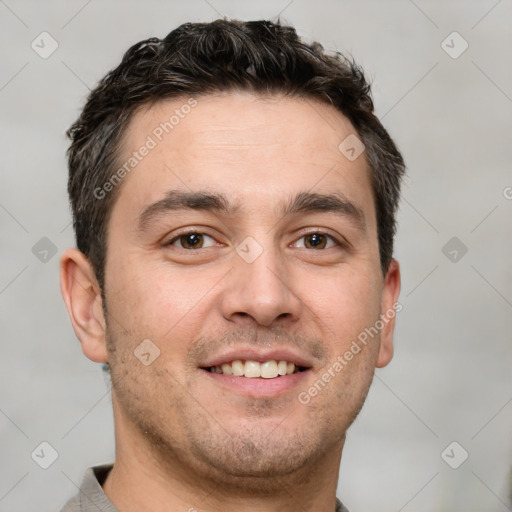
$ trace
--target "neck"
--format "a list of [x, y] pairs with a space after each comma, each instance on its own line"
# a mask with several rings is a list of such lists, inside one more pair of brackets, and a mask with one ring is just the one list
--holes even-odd
[[116, 507], [124, 512], [146, 511], [157, 512], [237, 512], [241, 509], [247, 512], [294, 512], [299, 509], [305, 512], [334, 512], [340, 462], [344, 439], [313, 461], [309, 461], [302, 467], [287, 475], [276, 475], [270, 478], [240, 477], [199, 471], [183, 459], [183, 453], [175, 453], [174, 457], [165, 456], [132, 425], [122, 420], [114, 405], [116, 421], [116, 458], [114, 466], [103, 486], [104, 492]]

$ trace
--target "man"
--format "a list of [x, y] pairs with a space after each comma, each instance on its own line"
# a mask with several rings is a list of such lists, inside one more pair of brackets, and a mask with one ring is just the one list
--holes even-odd
[[69, 188], [78, 248], [66, 250], [61, 259], [61, 287], [73, 327], [87, 358], [105, 364], [111, 375], [116, 445], [115, 465], [88, 469], [79, 494], [66, 505], [63, 511], [329, 511], [347, 510], [335, 496], [345, 435], [365, 400], [375, 368], [387, 365], [393, 354], [392, 339], [400, 285], [399, 266], [392, 256], [396, 211], [404, 165], [400, 154], [373, 112], [369, 88], [359, 67], [339, 55], [329, 57], [319, 44], [307, 45], [299, 40], [293, 28], [271, 23], [220, 20], [205, 24], [184, 24], [162, 40], [153, 38], [134, 45], [91, 94], [78, 121], [70, 128]]

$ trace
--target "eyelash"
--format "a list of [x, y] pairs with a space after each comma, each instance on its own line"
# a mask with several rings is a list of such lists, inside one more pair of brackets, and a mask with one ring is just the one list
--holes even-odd
[[[337, 238], [330, 234], [321, 230], [317, 230], [302, 234], [294, 243], [295, 243], [299, 240], [308, 236], [315, 235], [320, 235], [325, 236], [329, 239], [333, 241], [337, 246], [341, 248], [345, 248], [347, 244], [341, 241]], [[171, 246], [182, 237], [192, 234], [196, 234], [206, 236], [212, 238], [214, 241], [214, 237], [212, 236], [197, 230], [190, 230], [180, 233], [164, 244], [166, 247]], [[181, 247], [176, 248], [186, 251], [196, 251], [203, 248], [195, 249], [189, 249]], [[322, 251], [327, 249], [318, 249]], [[315, 250], [314, 248], [309, 250]]]

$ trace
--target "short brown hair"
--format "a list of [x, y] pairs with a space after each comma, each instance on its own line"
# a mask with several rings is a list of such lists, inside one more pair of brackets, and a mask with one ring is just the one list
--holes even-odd
[[197, 96], [230, 91], [248, 91], [263, 95], [276, 94], [316, 99], [332, 105], [351, 121], [365, 147], [365, 153], [370, 169], [377, 216], [377, 225], [381, 267], [386, 272], [392, 257], [400, 184], [405, 168], [401, 154], [376, 116], [368, 84], [360, 67], [340, 53], [328, 55], [319, 43], [307, 44], [300, 40], [294, 28], [269, 21], [243, 21], [220, 19], [209, 23], [186, 23], [173, 30], [163, 39], [151, 38], [133, 45], [125, 54], [119, 66], [108, 73], [90, 94], [80, 116], [67, 133], [72, 142], [68, 151], [69, 178], [68, 189], [72, 210], [77, 247], [90, 261], [102, 291], [107, 248], [107, 226], [114, 202], [119, 193], [120, 185], [99, 199], [95, 192], [111, 179], [119, 166], [118, 149], [126, 127], [133, 113], [141, 107], [165, 99], [192, 95]]

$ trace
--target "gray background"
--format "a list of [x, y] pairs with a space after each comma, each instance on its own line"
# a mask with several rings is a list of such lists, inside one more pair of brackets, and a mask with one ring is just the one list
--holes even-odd
[[[116, 64], [130, 44], [152, 35], [163, 36], [184, 21], [208, 21], [223, 16], [251, 19], [282, 17], [308, 39], [320, 40], [327, 49], [351, 52], [372, 79], [377, 112], [403, 152], [410, 171], [403, 190], [396, 254], [402, 265], [403, 289], [396, 338], [396, 355], [390, 366], [378, 371], [364, 410], [349, 432], [341, 468], [338, 492], [351, 511], [512, 511], [508, 481], [512, 460], [512, 380], [511, 376], [512, 248], [511, 236], [512, 195], [511, 150], [512, 89], [510, 64], [512, 5], [511, 0], [453, 1], [274, 1], [240, 2], [217, 0], [181, 2], [58, 1], [39, 2], [0, 0], [2, 53], [0, 87], [2, 141], [0, 211], [2, 255], [0, 298], [2, 302], [0, 446], [0, 511], [55, 511], [76, 491], [86, 467], [113, 460], [113, 427], [108, 386], [99, 366], [83, 357], [60, 296], [58, 277], [59, 252], [74, 244], [66, 193], [65, 130], [77, 116], [89, 88]], [[30, 456], [42, 441], [50, 443], [60, 456], [47, 470], [41, 468]], [[45, 60], [30, 47], [42, 31], [48, 31], [60, 46]], [[460, 462], [466, 450], [470, 458], [453, 470], [440, 455], [453, 440], [459, 443], [444, 456], [453, 466]], [[34, 452], [37, 461], [49, 460], [49, 449]], [[470, 46], [460, 56], [463, 41], [449, 34], [456, 30]]]

